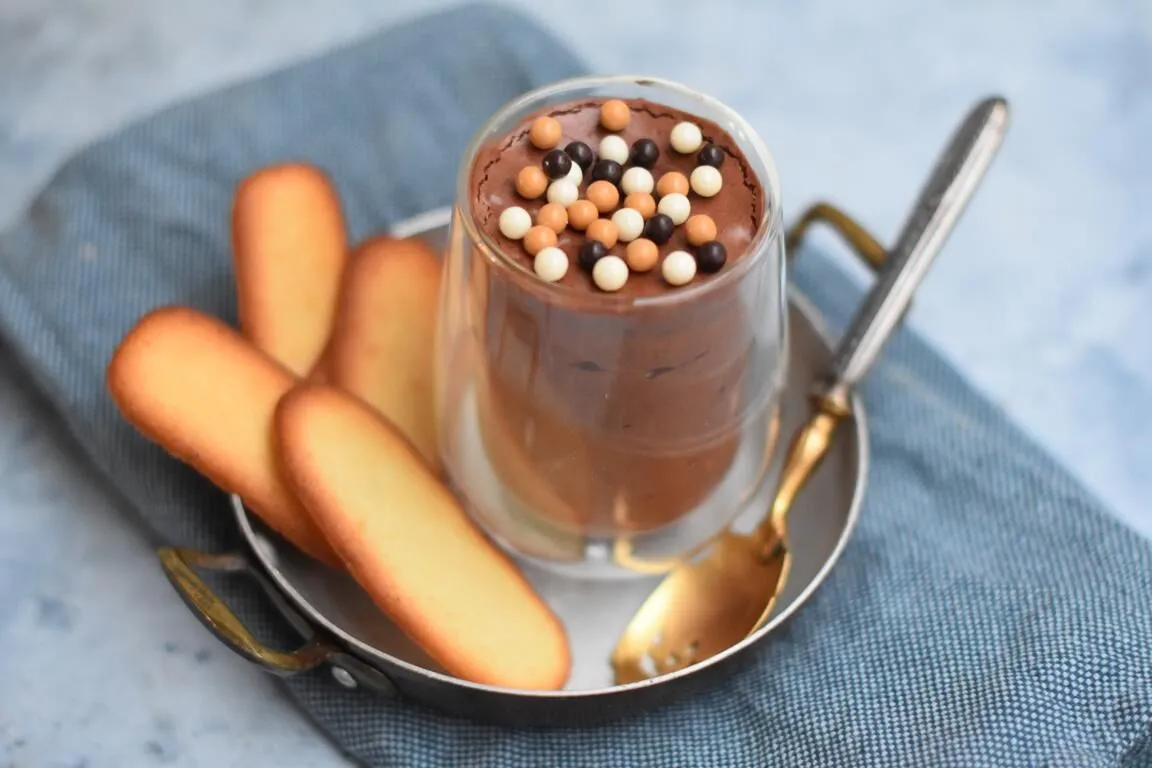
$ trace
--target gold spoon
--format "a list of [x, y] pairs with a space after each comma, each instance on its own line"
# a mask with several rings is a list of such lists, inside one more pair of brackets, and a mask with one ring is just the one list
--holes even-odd
[[857, 383], [865, 376], [906, 311], [914, 293], [987, 170], [1007, 131], [1008, 105], [1003, 99], [995, 97], [979, 102], [959, 125], [937, 162], [895, 244], [880, 267], [874, 285], [841, 340], [827, 376], [817, 386], [812, 397], [814, 413], [794, 437], [787, 454], [771, 510], [755, 531], [745, 536], [726, 529], [700, 557], [677, 566], [648, 597], [619, 640], [611, 659], [618, 685], [686, 668], [734, 645], [764, 624], [789, 573], [792, 557], [787, 545], [787, 516], [795, 498], [823, 459], [838, 424], [852, 415], [849, 396]]

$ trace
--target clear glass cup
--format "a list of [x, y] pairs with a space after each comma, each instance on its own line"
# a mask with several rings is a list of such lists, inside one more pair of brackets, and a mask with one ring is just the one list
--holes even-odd
[[[600, 578], [664, 572], [727, 527], [762, 487], [773, 448], [787, 356], [785, 260], [779, 182], [768, 150], [741, 117], [717, 101], [676, 83], [648, 78], [608, 77], [567, 80], [527, 94], [504, 106], [479, 131], [462, 159], [448, 245], [437, 342], [437, 407], [443, 467], [448, 480], [480, 527], [513, 554], [574, 577]], [[471, 171], [479, 153], [505, 137], [534, 114], [568, 102], [606, 98], [643, 99], [683, 111], [723, 128], [742, 152], [763, 189], [763, 211], [745, 255], [729, 254], [729, 266], [709, 279], [664, 293], [635, 296], [574, 289], [542, 281], [522, 259], [484, 231], [475, 219]]]

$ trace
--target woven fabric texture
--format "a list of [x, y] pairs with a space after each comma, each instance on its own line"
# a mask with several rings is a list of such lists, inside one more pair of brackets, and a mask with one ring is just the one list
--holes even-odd
[[[913, 333], [901, 332], [864, 387], [874, 457], [862, 521], [840, 564], [813, 601], [761, 648], [747, 669], [705, 694], [625, 721], [588, 729], [519, 731], [450, 719], [414, 705], [343, 690], [323, 670], [285, 681], [289, 694], [344, 751], [371, 766], [1031, 766], [1152, 766], [1152, 548], [1121, 525]], [[480, 4], [416, 20], [339, 51], [171, 108], [86, 149], [64, 166], [14, 227], [0, 237], [0, 335], [59, 412], [84, 450], [125, 497], [125, 507], [160, 540], [221, 552], [238, 543], [223, 494], [135, 434], [119, 417], [103, 387], [104, 369], [115, 344], [142, 313], [164, 303], [184, 303], [236, 321], [227, 225], [234, 183], [262, 164], [297, 158], [328, 168], [341, 190], [353, 238], [361, 238], [410, 216], [451, 202], [456, 164], [471, 133], [500, 103], [536, 85], [577, 73], [583, 66], [553, 37], [510, 12]], [[859, 299], [859, 290], [819, 253], [801, 253], [792, 278], [838, 328]], [[241, 616], [263, 636], [291, 645], [294, 638], [262, 595], [243, 578], [220, 585]]]

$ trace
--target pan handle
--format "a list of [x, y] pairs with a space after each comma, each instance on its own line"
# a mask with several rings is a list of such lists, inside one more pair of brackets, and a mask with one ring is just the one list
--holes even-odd
[[236, 653], [275, 674], [285, 676], [308, 671], [333, 657], [337, 652], [334, 647], [315, 636], [304, 645], [293, 651], [279, 651], [268, 647], [255, 638], [228, 606], [195, 572], [196, 568], [215, 572], [232, 573], [250, 572], [246, 558], [237, 554], [210, 554], [187, 548], [173, 547], [161, 547], [157, 552], [164, 573], [183, 600], [209, 631]]
[[822, 223], [828, 226], [843, 238], [865, 265], [873, 271], [879, 270], [886, 256], [886, 249], [872, 234], [848, 214], [828, 202], [818, 202], [809, 207], [786, 231], [785, 246], [790, 258], [795, 255], [803, 238], [813, 224]]

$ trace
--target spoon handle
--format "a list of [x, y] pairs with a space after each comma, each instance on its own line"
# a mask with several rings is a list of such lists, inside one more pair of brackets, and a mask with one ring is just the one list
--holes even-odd
[[867, 374], [908, 307], [914, 293], [935, 257], [940, 251], [996, 154], [1007, 130], [1009, 105], [1002, 97], [990, 97], [978, 103], [958, 126], [921, 191], [899, 236], [880, 268], [874, 285], [847, 329], [838, 347], [823, 395], [844, 403], [849, 391]]

